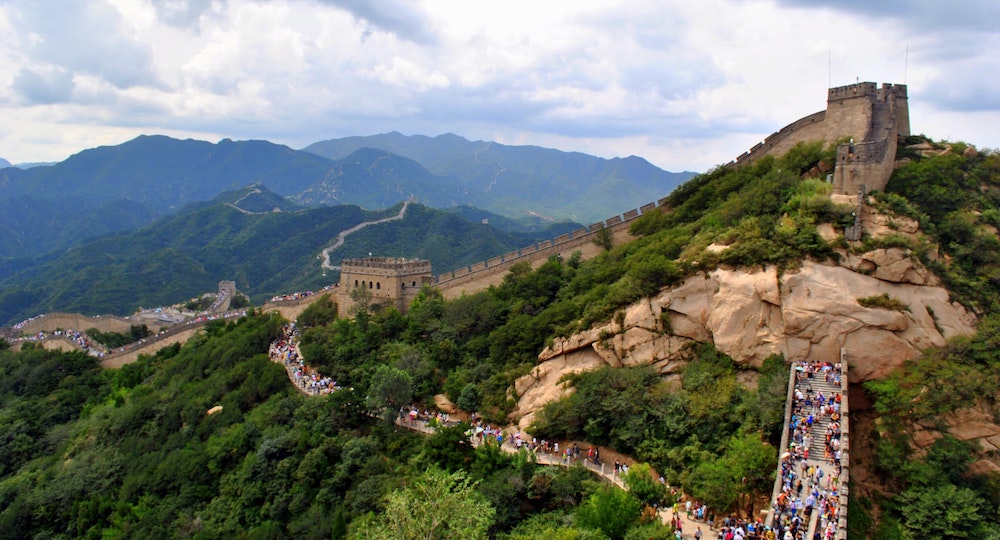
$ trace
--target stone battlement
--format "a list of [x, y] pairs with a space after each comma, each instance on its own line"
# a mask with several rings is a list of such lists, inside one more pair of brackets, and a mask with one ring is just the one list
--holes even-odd
[[369, 257], [356, 259], [346, 259], [342, 261], [340, 284], [337, 290], [337, 304], [345, 313], [356, 303], [351, 296], [351, 290], [360, 288], [367, 289], [373, 303], [392, 304], [404, 313], [423, 285], [434, 283], [434, 278], [431, 272], [431, 264], [428, 260], [386, 257]]
[[385, 276], [419, 274], [431, 271], [431, 263], [426, 260], [388, 257], [368, 257], [356, 259], [346, 259], [341, 262], [342, 272], [355, 272], [370, 275], [381, 275]]
[[728, 167], [739, 167], [767, 155], [782, 155], [800, 142], [823, 141], [828, 144], [835, 144], [849, 138], [851, 143], [838, 145], [834, 190], [840, 194], [854, 194], [862, 184], [870, 190], [883, 190], [893, 169], [898, 139], [908, 137], [910, 133], [906, 85], [884, 83], [880, 88], [875, 82], [863, 82], [828, 89], [827, 108], [795, 121], [769, 136], [730, 163]]
[[877, 91], [877, 84], [873, 82], [864, 82], [828, 89], [828, 103], [844, 99], [850, 99], [868, 96], [875, 96]]

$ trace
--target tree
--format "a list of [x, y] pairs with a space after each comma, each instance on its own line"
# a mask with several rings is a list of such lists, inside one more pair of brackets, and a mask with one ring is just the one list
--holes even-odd
[[630, 467], [623, 479], [631, 494], [648, 506], [661, 503], [667, 494], [666, 486], [653, 477], [651, 467], [645, 463], [637, 463]]
[[599, 530], [613, 540], [621, 540], [629, 528], [638, 522], [642, 505], [640, 501], [630, 493], [613, 486], [603, 485], [577, 508], [576, 517], [578, 526], [585, 528]]
[[332, 300], [330, 295], [324, 295], [317, 300], [309, 305], [297, 318], [297, 324], [304, 329], [326, 325], [336, 320], [338, 313], [338, 305]]
[[[729, 440], [725, 453], [718, 459], [700, 464], [692, 473], [691, 482], [692, 494], [706, 502], [709, 506], [722, 510], [728, 510], [740, 495], [750, 495], [748, 504], [753, 505], [753, 494], [768, 491], [777, 463], [777, 454], [775, 448], [761, 441], [757, 434], [751, 433], [734, 437]], [[752, 507], [748, 510], [753, 513]]]
[[351, 538], [379, 540], [414, 539], [445, 540], [486, 539], [495, 511], [475, 489], [475, 483], [469, 481], [464, 472], [449, 473], [432, 467], [415, 480], [410, 486], [387, 495], [385, 512], [380, 516], [361, 521], [355, 531], [352, 531]]
[[410, 402], [412, 396], [413, 384], [412, 379], [408, 373], [388, 365], [380, 365], [372, 375], [366, 399], [367, 406], [372, 410], [385, 409], [384, 414], [386, 419], [390, 421], [396, 414], [399, 407]]
[[353, 288], [350, 292], [350, 297], [354, 303], [350, 310], [352, 314], [357, 315], [362, 312], [366, 313], [370, 312], [373, 306], [372, 305], [373, 293], [366, 287], [362, 285]]
[[613, 236], [610, 229], [601, 227], [602, 228], [595, 232], [592, 239], [592, 242], [606, 251], [610, 251], [613, 246]]
[[933, 488], [919, 487], [905, 491], [900, 496], [900, 509], [905, 536], [913, 539], [960, 538], [981, 538], [986, 523], [982, 511], [983, 501], [972, 489], [959, 488], [952, 484], [944, 484]]

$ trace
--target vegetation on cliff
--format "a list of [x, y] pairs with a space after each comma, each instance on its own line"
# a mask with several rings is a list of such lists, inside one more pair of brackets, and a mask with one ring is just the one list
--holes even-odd
[[[542, 467], [523, 454], [511, 456], [493, 447], [472, 448], [465, 434], [468, 426], [445, 429], [430, 438], [398, 430], [364, 410], [365, 393], [344, 388], [325, 398], [307, 398], [294, 389], [281, 366], [267, 359], [268, 344], [280, 335], [282, 320], [274, 315], [252, 314], [233, 323], [211, 322], [203, 335], [116, 370], [100, 370], [95, 359], [79, 353], [53, 352], [27, 347], [21, 352], [0, 351], [0, 538], [280, 538], [404, 538], [416, 531], [436, 530], [435, 538], [531, 537], [536, 528], [559, 522], [562, 532], [578, 530], [573, 518], [578, 503], [601, 495], [598, 482], [584, 469]], [[636, 513], [617, 515], [624, 531], [649, 529]], [[600, 538], [581, 525], [576, 537]], [[654, 537], [665, 539], [670, 530], [660, 526]], [[638, 509], [639, 502], [628, 494], [627, 507]], [[523, 523], [531, 515], [542, 519]]]
[[856, 425], [855, 447], [873, 455], [874, 463], [865, 465], [878, 475], [851, 498], [850, 536], [884, 539], [907, 538], [983, 538], [1000, 536], [1000, 476], [985, 467], [972, 467], [976, 459], [996, 460], [976, 439], [960, 440], [953, 435], [962, 433], [964, 417], [988, 423], [1000, 417], [997, 389], [1000, 385], [1000, 323], [996, 313], [1000, 303], [1000, 241], [997, 234], [1000, 212], [1000, 153], [992, 151], [974, 152], [962, 144], [937, 145], [943, 153], [926, 157], [910, 152], [911, 161], [895, 172], [884, 193], [874, 194], [880, 211], [917, 220], [924, 236], [896, 235], [883, 241], [907, 247], [945, 282], [954, 298], [982, 315], [976, 336], [954, 339], [944, 350], [931, 350], [885, 378], [863, 385], [874, 406], [875, 425]]
[[[0, 537], [389, 537], [427, 526], [409, 509], [433, 493], [453, 500], [467, 520], [448, 520], [449, 533], [466, 537], [662, 538], [668, 531], [639, 523], [637, 497], [603, 489], [583, 469], [553, 469], [487, 447], [475, 450], [465, 442], [464, 428], [445, 429], [428, 438], [397, 431], [372, 413], [444, 392], [454, 401], [495, 421], [504, 420], [512, 407], [511, 382], [532, 368], [547, 340], [617, 318], [624, 307], [698, 271], [719, 265], [792, 267], [804, 257], [833, 258], [836, 249], [816, 233], [818, 223], [841, 228], [854, 222], [850, 209], [830, 203], [828, 185], [802, 175], [831, 154], [818, 145], [801, 145], [780, 159], [765, 158], [740, 169], [721, 168], [691, 180], [669, 197], [670, 213], [647, 213], [632, 226], [637, 239], [590, 260], [552, 258], [536, 269], [516, 264], [498, 287], [449, 301], [427, 288], [404, 315], [391, 308], [360, 312], [347, 320], [327, 298], [303, 314], [302, 351], [311, 364], [346, 388], [326, 398], [309, 399], [295, 392], [281, 367], [266, 358], [267, 345], [280, 334], [281, 319], [256, 312], [233, 323], [211, 322], [203, 335], [117, 370], [102, 371], [85, 355], [36, 350], [0, 351]], [[579, 438], [636, 455], [681, 487], [720, 508], [740, 506], [770, 490], [787, 373], [779, 357], [770, 358], [758, 373], [747, 373], [710, 346], [691, 347], [687, 366], [676, 380], [665, 382], [650, 368], [600, 370], [573, 377], [577, 392], [546, 407], [533, 427], [538, 437]], [[915, 454], [912, 425], [935, 426], [942, 417], [977, 402], [995, 414], [1000, 322], [986, 317], [978, 335], [922, 358], [900, 373], [866, 387], [881, 419], [872, 449], [882, 495], [870, 506], [852, 506], [852, 530], [882, 538], [982, 537], [997, 529], [1000, 485], [993, 476], [974, 475], [968, 466], [975, 455], [971, 446], [946, 436]], [[996, 154], [920, 158], [899, 170], [879, 203], [926, 223], [926, 237], [866, 240], [910, 246], [943, 276], [959, 299], [988, 313], [1000, 297], [990, 247], [996, 236]], [[933, 193], [938, 181], [949, 191], [945, 212]], [[944, 519], [939, 509], [958, 505]]]

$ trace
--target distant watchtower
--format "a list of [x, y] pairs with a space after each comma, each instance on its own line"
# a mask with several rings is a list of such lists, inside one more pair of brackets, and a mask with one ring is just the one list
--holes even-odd
[[346, 259], [342, 261], [338, 300], [342, 312], [345, 313], [354, 303], [350, 296], [350, 292], [357, 287], [363, 287], [369, 292], [373, 303], [395, 305], [400, 311], [405, 312], [409, 305], [416, 297], [423, 285], [434, 283], [430, 260], [383, 257], [368, 257], [356, 259]]

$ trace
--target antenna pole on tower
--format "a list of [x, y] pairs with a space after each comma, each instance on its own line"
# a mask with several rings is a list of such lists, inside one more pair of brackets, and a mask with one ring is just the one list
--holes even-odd
[[832, 50], [828, 49], [828, 89], [832, 87]]
[[908, 64], [908, 45], [907, 43], [905, 51], [904, 64], [904, 71], [903, 84], [905, 85], [907, 80]]

